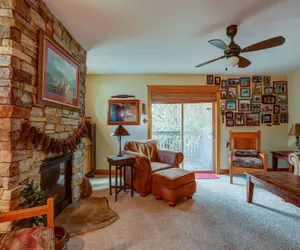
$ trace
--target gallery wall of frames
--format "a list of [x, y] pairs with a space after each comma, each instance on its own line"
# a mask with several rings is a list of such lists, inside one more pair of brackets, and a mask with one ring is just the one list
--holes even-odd
[[272, 125], [279, 125], [282, 123], [288, 123], [288, 100], [287, 81], [272, 81], [271, 76], [258, 76], [234, 78], [223, 79], [219, 76], [207, 75], [207, 85], [220, 85], [221, 106], [222, 122], [226, 124], [227, 127], [242, 126], [260, 126], [261, 124]]

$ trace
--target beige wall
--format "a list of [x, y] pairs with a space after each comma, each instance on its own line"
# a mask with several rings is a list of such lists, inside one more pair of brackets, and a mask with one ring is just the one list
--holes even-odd
[[[121, 94], [128, 94], [135, 95], [143, 103], [147, 103], [147, 85], [206, 85], [206, 75], [88, 75], [87, 80], [86, 105], [86, 115], [92, 117], [92, 121], [97, 124], [97, 169], [107, 169], [106, 156], [115, 155], [118, 150], [118, 142], [116, 138], [109, 136], [110, 132], [116, 127], [107, 125], [107, 118], [108, 100], [112, 95]], [[288, 124], [282, 124], [279, 126], [268, 127], [264, 125], [257, 127], [237, 127], [229, 128], [235, 131], [257, 131], [259, 128], [262, 132], [262, 147], [263, 151], [268, 152], [271, 150], [279, 150], [287, 149], [287, 138]], [[229, 129], [223, 123], [221, 126], [221, 169], [228, 169], [228, 149], [225, 147], [229, 132]], [[122, 139], [126, 140], [147, 139], [147, 125], [142, 122], [140, 126], [126, 126], [126, 128], [132, 135]], [[272, 76], [270, 80], [286, 80], [287, 76]], [[230, 76], [221, 76], [221, 79], [225, 79], [230, 78]], [[271, 157], [269, 157], [269, 166], [271, 166]], [[148, 117], [142, 115], [141, 120]], [[282, 167], [286, 167], [284, 161]]]

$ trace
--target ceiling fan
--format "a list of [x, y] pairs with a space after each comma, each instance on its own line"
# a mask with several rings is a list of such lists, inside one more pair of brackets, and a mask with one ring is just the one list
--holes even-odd
[[254, 44], [242, 49], [239, 45], [234, 42], [233, 40], [238, 30], [236, 25], [231, 25], [226, 28], [226, 33], [229, 38], [231, 38], [231, 41], [229, 45], [226, 45], [222, 40], [218, 39], [209, 40], [208, 42], [214, 46], [223, 50], [224, 51], [224, 55], [220, 57], [200, 64], [196, 65], [196, 67], [201, 67], [205, 65], [216, 61], [221, 59], [226, 58], [229, 63], [232, 67], [238, 66], [240, 68], [244, 68], [250, 65], [251, 63], [249, 60], [241, 56], [240, 57], [240, 53], [252, 52], [272, 48], [278, 46], [283, 45], [285, 41], [285, 38], [281, 36], [274, 37]]

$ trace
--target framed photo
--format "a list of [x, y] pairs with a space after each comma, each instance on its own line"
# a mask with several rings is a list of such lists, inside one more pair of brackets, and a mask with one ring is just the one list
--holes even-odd
[[252, 93], [261, 94], [262, 92], [262, 84], [260, 83], [253, 83], [252, 89]]
[[238, 102], [238, 110], [241, 111], [251, 111], [251, 100], [249, 99], [239, 99]]
[[250, 87], [250, 77], [241, 77], [240, 80], [240, 87]]
[[138, 100], [113, 99], [108, 101], [108, 111], [107, 124], [110, 125], [139, 125], [140, 123], [140, 115], [139, 100]]
[[280, 116], [280, 123], [288, 123], [288, 114], [286, 113], [282, 114]]
[[226, 120], [226, 127], [234, 127], [234, 120]]
[[274, 93], [277, 94], [287, 94], [287, 82], [285, 81], [274, 81], [273, 83]]
[[41, 29], [39, 33], [39, 39], [38, 80], [37, 103], [44, 106], [47, 105], [52, 107], [63, 108], [74, 110], [78, 109], [79, 103], [79, 94], [80, 72], [80, 67], [78, 62], [62, 48], [51, 39], [46, 36], [44, 32]]
[[220, 90], [221, 99], [227, 99], [227, 90], [223, 89]]
[[272, 119], [273, 117], [272, 121], [273, 119], [272, 124], [275, 125], [280, 125], [279, 115], [278, 114], [274, 114], [276, 115], [273, 115]]
[[251, 89], [249, 88], [240, 88], [240, 97], [250, 97], [251, 93]]
[[248, 113], [244, 114], [246, 115], [246, 126], [260, 126], [260, 115], [256, 113]]
[[226, 100], [226, 110], [236, 110], [236, 101], [234, 100]]
[[252, 82], [255, 83], [262, 83], [262, 76], [252, 76]]
[[280, 112], [280, 106], [278, 105], [273, 105], [273, 114], [279, 114]]
[[226, 89], [227, 87], [227, 80], [221, 80], [221, 88]]
[[266, 124], [271, 123], [272, 123], [272, 114], [262, 114], [261, 117], [261, 123], [265, 124], [268, 123]]
[[230, 99], [237, 99], [237, 86], [228, 86], [227, 91], [227, 98]]
[[278, 100], [278, 104], [283, 104], [284, 105], [288, 103], [288, 99], [287, 95], [283, 95], [279, 94], [277, 96]]
[[283, 113], [287, 113], [288, 111], [288, 106], [286, 105], [281, 105], [280, 108], [280, 112]]
[[238, 78], [230, 78], [229, 77], [228, 82], [229, 87], [231, 84], [231, 86], [234, 85], [238, 85], [240, 83], [240, 79]]
[[215, 85], [220, 85], [221, 83], [221, 78], [216, 76], [215, 79]]
[[264, 86], [271, 86], [271, 77], [269, 76], [264, 76], [263, 79]]
[[226, 102], [223, 100], [221, 100], [221, 111], [224, 111], [226, 108]]
[[213, 75], [207, 75], [207, 85], [213, 85], [214, 81], [214, 79]]
[[273, 88], [271, 87], [264, 87], [264, 95], [272, 95], [273, 93]]
[[235, 116], [234, 121], [235, 126], [244, 126], [245, 124], [244, 117], [244, 113], [237, 112], [236, 114], [235, 112]]
[[269, 104], [273, 105], [276, 104], [276, 96], [274, 95], [263, 95], [262, 98], [262, 103], [265, 104]]
[[227, 111], [229, 112], [226, 112], [226, 119], [233, 119], [234, 115], [235, 114], [231, 111]]
[[252, 112], [255, 113], [261, 113], [261, 104], [254, 103], [256, 104], [252, 104]]
[[263, 105], [262, 108], [262, 112], [265, 113], [272, 113], [273, 111], [273, 106], [271, 105]]
[[252, 102], [255, 103], [261, 103], [262, 101], [262, 95], [260, 94], [252, 94]]

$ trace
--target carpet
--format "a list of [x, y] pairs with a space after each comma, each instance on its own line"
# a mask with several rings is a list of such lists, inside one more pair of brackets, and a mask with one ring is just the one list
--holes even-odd
[[209, 173], [195, 173], [195, 178], [198, 179], [219, 179], [219, 176], [215, 175], [217, 174]]
[[83, 234], [92, 231], [105, 227], [111, 224], [120, 217], [112, 210], [109, 207], [107, 198], [103, 197], [90, 197], [85, 199], [81, 199], [80, 201], [73, 203], [66, 208], [56, 217], [55, 222], [56, 226], [64, 227], [68, 230], [70, 237], [77, 235]]

